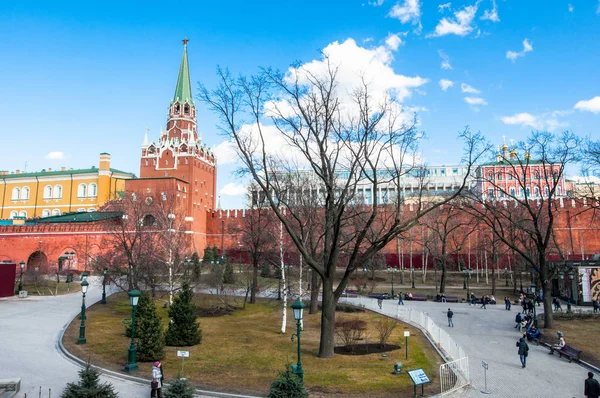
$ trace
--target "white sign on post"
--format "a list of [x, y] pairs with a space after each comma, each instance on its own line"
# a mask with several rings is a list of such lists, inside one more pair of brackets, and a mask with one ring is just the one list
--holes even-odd
[[188, 358], [189, 356], [189, 351], [179, 351], [178, 349], [177, 353], [177, 357]]

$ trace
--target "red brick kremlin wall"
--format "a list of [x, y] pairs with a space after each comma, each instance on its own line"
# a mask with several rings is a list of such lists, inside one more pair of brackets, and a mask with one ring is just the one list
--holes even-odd
[[[30, 266], [55, 269], [59, 258], [66, 251], [74, 251], [76, 255], [70, 266], [72, 270], [85, 270], [90, 258], [105, 250], [102, 246], [103, 231], [101, 223], [86, 223], [68, 224], [62, 223], [19, 226], [0, 226], [0, 261], [25, 262]], [[558, 243], [564, 253], [574, 260], [600, 253], [600, 223], [586, 204], [564, 199], [561, 206], [557, 204], [557, 214], [555, 227]], [[239, 246], [240, 236], [236, 231], [242, 227], [247, 210], [225, 210], [207, 214], [206, 229], [194, 232], [204, 238], [205, 231], [207, 244], [225, 251], [230, 260], [236, 263], [240, 259], [244, 262], [248, 261], [243, 248]], [[400, 262], [398, 254], [403, 254], [403, 267], [410, 267], [410, 247], [412, 238], [412, 265], [416, 268], [420, 268], [422, 263], [422, 248], [420, 242], [422, 228], [418, 226], [398, 240], [390, 242], [384, 250], [388, 265], [399, 266]], [[476, 251], [478, 244], [482, 246], [486, 231], [481, 230], [476, 233], [464, 244], [461, 256], [465, 263], [478, 261]], [[288, 239], [284, 238], [287, 262], [296, 264], [298, 257]], [[203, 248], [196, 242], [190, 251], [195, 249], [202, 255]], [[505, 256], [500, 265], [511, 265], [511, 260]], [[429, 256], [426, 266], [431, 267], [433, 259]]]

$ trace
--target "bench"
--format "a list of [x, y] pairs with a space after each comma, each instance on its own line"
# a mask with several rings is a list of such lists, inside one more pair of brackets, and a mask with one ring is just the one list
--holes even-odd
[[358, 290], [345, 290], [344, 292], [344, 296], [347, 297], [357, 297], [358, 295]]
[[457, 303], [459, 302], [459, 298], [454, 296], [449, 296], [451, 297], [446, 297], [446, 302], [453, 303]]
[[411, 297], [406, 297], [405, 300], [420, 301], [427, 301], [427, 296], [423, 295], [414, 295]]
[[15, 394], [19, 392], [20, 390], [21, 379], [19, 378], [15, 378], [11, 379], [0, 379], [0, 395], [5, 392], [14, 392]]
[[567, 344], [561, 349], [557, 349], [553, 347], [550, 347], [551, 352], [549, 353], [553, 355], [554, 351], [555, 351], [559, 353], [559, 357], [565, 356], [569, 361], [570, 362], [574, 359], [578, 360], [579, 362], [580, 356], [580, 355], [582, 351], [575, 348]]
[[373, 293], [369, 293], [368, 297], [370, 298], [383, 299], [387, 299], [389, 298], [389, 294], [387, 293], [379, 293], [371, 292]]

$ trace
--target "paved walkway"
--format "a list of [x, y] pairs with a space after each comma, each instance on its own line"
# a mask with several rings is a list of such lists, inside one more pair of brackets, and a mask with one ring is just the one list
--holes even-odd
[[[22, 378], [21, 391], [16, 397], [38, 398], [40, 385], [42, 389], [42, 398], [47, 398], [51, 388], [51, 397], [59, 397], [67, 383], [77, 381], [80, 367], [68, 360], [58, 352], [57, 339], [62, 328], [81, 310], [81, 292], [56, 297], [32, 296], [25, 299], [13, 298], [0, 299], [0, 378]], [[103, 374], [102, 380], [113, 384], [120, 397], [129, 398], [146, 398], [150, 396], [149, 383], [141, 384]], [[86, 298], [87, 307], [100, 300], [102, 288], [98, 278], [90, 278], [91, 285]], [[149, 378], [149, 375], [140, 374], [136, 376]], [[72, 287], [78, 288], [78, 283], [73, 283]]]
[[[456, 342], [462, 346], [469, 356], [470, 371], [473, 387], [454, 394], [463, 397], [478, 397], [485, 396], [479, 391], [484, 389], [484, 373], [481, 364], [482, 360], [488, 363], [487, 385], [492, 397], [555, 397], [560, 398], [583, 397], [583, 389], [584, 381], [587, 376], [587, 370], [581, 366], [563, 359], [559, 359], [558, 355], [550, 355], [547, 348], [531, 344], [526, 368], [522, 370], [515, 344], [521, 335], [513, 328], [517, 309], [515, 305], [511, 311], [506, 311], [503, 305], [488, 305], [486, 309], [480, 309], [479, 305], [474, 307], [464, 304], [425, 302], [405, 302], [406, 306], [427, 313], [436, 323], [444, 328]], [[396, 315], [397, 306], [396, 301], [384, 300], [382, 311], [377, 308], [376, 302], [373, 298], [370, 308], [392, 316]], [[454, 328], [447, 328], [446, 312], [449, 307], [454, 311]], [[540, 313], [543, 307], [538, 307]]]

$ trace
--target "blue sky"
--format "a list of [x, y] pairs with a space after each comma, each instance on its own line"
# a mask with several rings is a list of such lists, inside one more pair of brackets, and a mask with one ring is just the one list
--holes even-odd
[[[522, 140], [532, 129], [573, 130], [577, 135], [599, 138], [600, 104], [600, 3], [596, 0], [483, 0], [479, 1], [379, 0], [311, 1], [296, 2], [266, 1], [192, 2], [173, 1], [69, 2], [26, 1], [0, 5], [0, 143], [2, 150], [0, 170], [36, 170], [63, 166], [79, 168], [97, 165], [99, 152], [111, 152], [113, 167], [138, 173], [140, 148], [147, 126], [154, 140], [166, 121], [166, 111], [174, 90], [182, 50], [181, 39], [187, 35], [190, 68], [194, 89], [197, 81], [214, 86], [216, 65], [227, 66], [237, 73], [254, 73], [260, 65], [285, 68], [296, 59], [306, 63], [319, 58], [318, 49], [339, 48], [342, 62], [362, 64], [350, 56], [359, 49], [365, 56], [384, 53], [389, 59], [383, 64], [392, 74], [420, 80], [419, 85], [408, 88], [402, 103], [419, 111], [420, 127], [430, 137], [423, 144], [423, 153], [431, 165], [458, 163], [462, 151], [455, 134], [467, 125], [484, 133], [489, 140], [500, 144], [503, 136]], [[218, 177], [223, 207], [241, 207], [244, 197], [230, 194], [241, 191], [231, 174], [236, 165], [223, 160]], [[199, 127], [208, 146], [219, 145], [224, 139], [217, 134], [216, 118], [198, 102]]]

